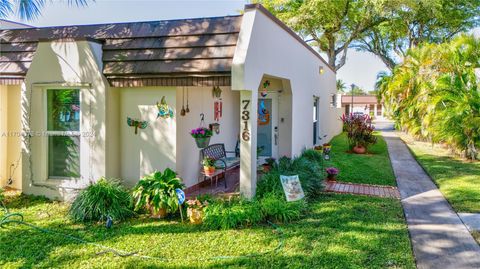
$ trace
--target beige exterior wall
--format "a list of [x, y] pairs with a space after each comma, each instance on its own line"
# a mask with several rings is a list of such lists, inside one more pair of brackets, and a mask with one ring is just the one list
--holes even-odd
[[[71, 199], [78, 189], [85, 187], [89, 182], [94, 181], [103, 176], [108, 176], [106, 167], [107, 159], [107, 153], [115, 153], [118, 148], [113, 146], [107, 148], [107, 135], [113, 139], [109, 143], [115, 144], [114, 129], [108, 127], [116, 123], [106, 121], [110, 113], [116, 114], [115, 108], [111, 111], [105, 109], [108, 98], [115, 102], [114, 94], [110, 96], [107, 80], [102, 76], [101, 45], [97, 43], [85, 41], [53, 41], [51, 42], [39, 42], [35, 56], [26, 77], [25, 88], [22, 92], [22, 104], [24, 113], [22, 119], [23, 129], [32, 131], [36, 134], [30, 139], [24, 139], [22, 159], [23, 167], [23, 190], [27, 193], [40, 194], [57, 199]], [[49, 179], [47, 168], [47, 137], [41, 133], [46, 130], [46, 89], [60, 89], [62, 88], [80, 89], [81, 107], [81, 117], [80, 130], [90, 134], [81, 136], [80, 143], [80, 178], [74, 179]], [[112, 166], [117, 165], [112, 160]]]
[[[189, 133], [191, 129], [199, 127], [200, 121], [200, 113], [204, 113], [205, 127], [214, 122], [214, 100], [212, 96], [212, 87], [185, 87], [184, 91], [182, 87], [143, 87], [141, 88], [118, 88], [114, 90], [120, 92], [120, 126], [121, 170], [120, 177], [127, 185], [132, 186], [138, 182], [139, 178], [156, 170], [162, 171], [168, 167], [176, 171], [188, 187], [197, 183], [200, 169], [199, 150]], [[238, 117], [239, 111], [239, 93], [231, 91], [229, 87], [222, 87], [223, 116], [220, 120], [220, 134], [215, 134], [211, 139], [210, 144], [219, 143], [225, 143], [226, 150], [234, 151], [239, 131]], [[166, 96], [166, 101], [174, 110], [174, 119], [157, 119], [158, 110], [155, 103], [161, 100], [162, 96]], [[144, 130], [139, 129], [137, 135], [134, 134], [134, 128], [128, 126], [126, 122], [127, 117], [135, 118], [148, 121], [150, 125]], [[190, 112], [184, 116], [179, 115], [183, 104], [186, 109], [187, 101], [187, 90], [188, 94]], [[185, 92], [184, 103], [182, 102], [183, 96], [183, 91]]]
[[[175, 104], [176, 92], [174, 87], [166, 88], [147, 87], [145, 88], [127, 88], [119, 89], [121, 102], [120, 124], [121, 148], [121, 171], [120, 176], [125, 183], [129, 186], [134, 186], [138, 181], [140, 177], [153, 172], [157, 170], [162, 171], [167, 167], [175, 169], [176, 149], [176, 125], [175, 118], [171, 119], [157, 119], [158, 110], [155, 103], [160, 101], [163, 95], [169, 104]], [[127, 125], [127, 116], [133, 119], [146, 120], [149, 124], [146, 129], [138, 129], [138, 134], [135, 136], [135, 128]]]
[[[200, 121], [200, 114], [204, 112], [205, 118], [205, 124], [208, 129], [208, 124], [214, 122], [214, 100], [212, 96], [212, 87], [188, 87], [190, 112], [184, 116], [180, 116], [180, 112], [182, 107], [182, 89], [180, 86], [177, 90], [176, 103], [177, 135], [177, 160], [176, 167], [177, 171], [184, 181], [187, 187], [197, 183], [200, 167], [199, 150], [190, 134], [191, 129], [199, 127]], [[230, 87], [221, 87], [222, 91], [223, 115], [219, 122], [220, 126], [220, 133], [213, 136], [210, 141], [210, 144], [220, 143], [224, 143], [227, 151], [234, 151], [238, 139], [239, 131], [240, 96], [239, 92], [231, 91]], [[186, 89], [185, 91], [185, 107], [186, 105]]]
[[8, 129], [7, 128], [7, 86], [0, 86], [0, 186], [5, 186], [8, 175], [7, 168], [7, 138], [8, 140], [7, 133]]
[[21, 149], [22, 134], [21, 131], [21, 107], [20, 105], [21, 87], [16, 85], [14, 86], [0, 86], [0, 186], [6, 186], [11, 171], [12, 173], [13, 184], [9, 186], [20, 190], [22, 187], [22, 174]]
[[[247, 109], [250, 115], [257, 115], [258, 86], [262, 83], [262, 78], [266, 75], [280, 79], [288, 83], [291, 89], [292, 119], [291, 123], [283, 122], [290, 125], [285, 128], [292, 128], [291, 147], [291, 155], [299, 155], [304, 148], [309, 148], [313, 146], [313, 96], [319, 97], [319, 135], [326, 135], [323, 141], [327, 141], [341, 131], [341, 124], [339, 120], [341, 109], [330, 106], [331, 96], [336, 93], [336, 74], [320, 59], [268, 16], [258, 9], [249, 9], [244, 13], [240, 35], [233, 61], [232, 78], [232, 89], [242, 91], [242, 99], [251, 101], [252, 106]], [[241, 168], [240, 177], [240, 189], [248, 197], [252, 197], [255, 193], [255, 189], [256, 175], [256, 164], [246, 160], [242, 160], [246, 165]], [[242, 157], [256, 159], [256, 117], [250, 117], [250, 128], [252, 135], [251, 141], [242, 141], [241, 152]], [[325, 71], [320, 75], [320, 68]], [[246, 91], [252, 92], [250, 94], [244, 93]]]

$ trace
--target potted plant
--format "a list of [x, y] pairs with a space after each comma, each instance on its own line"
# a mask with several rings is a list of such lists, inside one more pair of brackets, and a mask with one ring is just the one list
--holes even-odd
[[339, 171], [337, 168], [333, 167], [329, 167], [325, 169], [325, 170], [327, 174], [327, 180], [330, 181], [336, 181], [336, 176], [338, 175]]
[[314, 146], [314, 150], [320, 153], [324, 152], [323, 151], [323, 147], [320, 145], [316, 145], [318, 146]]
[[330, 153], [331, 149], [332, 145], [331, 147], [331, 144], [327, 143], [324, 143], [323, 146], [323, 153], [328, 155]]
[[150, 211], [152, 217], [159, 218], [165, 217], [168, 213], [177, 211], [179, 207], [177, 195], [175, 189], [183, 189], [184, 185], [173, 170], [168, 168], [162, 173], [157, 171], [142, 178], [140, 180], [134, 188], [133, 192], [133, 196], [135, 200], [135, 211], [144, 208]]
[[198, 127], [200, 128], [192, 129], [190, 132], [191, 136], [194, 138], [198, 148], [204, 148], [208, 146], [210, 141], [210, 139], [213, 134], [212, 130], [209, 129], [204, 127]]
[[367, 115], [355, 115], [351, 114], [350, 116], [343, 115], [341, 119], [343, 123], [343, 130], [346, 132], [348, 141], [350, 148], [353, 152], [358, 154], [362, 154], [366, 153], [369, 145], [375, 144], [377, 140], [373, 133], [374, 131], [374, 127], [371, 122], [371, 118]]
[[263, 168], [263, 172], [265, 172], [265, 173], [270, 171], [272, 167], [275, 163], [275, 158], [271, 157], [266, 159], [265, 158], [265, 162], [266, 163], [262, 164]]
[[207, 156], [202, 161], [202, 163], [205, 175], [208, 176], [212, 176], [215, 172], [216, 168], [215, 165], [215, 161], [214, 159]]
[[203, 222], [204, 208], [209, 205], [208, 204], [208, 200], [207, 202], [206, 200], [202, 202], [198, 199], [193, 199], [195, 200], [188, 200], [186, 203], [188, 207], [187, 210], [187, 216], [192, 224], [200, 224]]

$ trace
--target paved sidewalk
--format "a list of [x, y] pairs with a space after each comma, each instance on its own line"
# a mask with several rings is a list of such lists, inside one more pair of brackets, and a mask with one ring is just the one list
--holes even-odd
[[387, 143], [390, 157], [400, 193], [402, 205], [405, 213], [414, 252], [418, 268], [453, 268], [457, 269], [466, 268], [480, 268], [480, 248], [458, 216], [430, 178], [416, 161], [403, 141], [392, 131], [382, 132]]
[[325, 184], [325, 191], [330, 192], [362, 195], [375, 196], [387, 198], [394, 198], [399, 199], [400, 195], [396, 187], [384, 186], [361, 184], [357, 184], [342, 182], [332, 181], [327, 181]]

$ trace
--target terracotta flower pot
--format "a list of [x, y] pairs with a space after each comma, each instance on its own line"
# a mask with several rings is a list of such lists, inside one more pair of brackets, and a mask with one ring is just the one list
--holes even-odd
[[365, 154], [367, 149], [363, 146], [356, 146], [353, 148], [353, 152], [357, 154]]
[[154, 218], [161, 219], [166, 217], [167, 216], [167, 212], [165, 208], [161, 208], [157, 211], [156, 212], [152, 206], [149, 206], [150, 213], [152, 218]]
[[267, 173], [268, 172], [269, 172], [271, 168], [270, 165], [266, 164], [261, 165], [263, 166], [263, 172]]
[[336, 181], [336, 175], [332, 174], [327, 174], [327, 181]]
[[216, 170], [214, 166], [210, 167], [208, 166], [204, 166], [204, 172], [206, 176], [211, 176], [215, 173], [215, 169]]
[[189, 219], [192, 224], [201, 224], [203, 221], [203, 216], [204, 214], [202, 209], [194, 208], [188, 208], [187, 211], [187, 215]]

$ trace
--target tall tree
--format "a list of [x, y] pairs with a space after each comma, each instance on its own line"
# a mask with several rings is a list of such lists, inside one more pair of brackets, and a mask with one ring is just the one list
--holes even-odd
[[308, 42], [326, 54], [328, 58], [328, 63], [336, 70], [340, 69], [345, 63], [349, 46], [355, 41], [361, 38], [368, 31], [382, 22], [386, 21], [389, 8], [392, 0], [286, 0], [259, 0], [266, 8], [297, 32]]
[[[42, 10], [46, 4], [53, 2], [53, 0], [0, 0], [0, 18], [6, 18], [12, 15], [17, 15], [21, 19], [30, 21], [35, 19], [41, 15]], [[94, 0], [62, 0], [56, 2], [65, 2], [69, 5], [76, 6], [86, 6], [90, 2], [94, 2]]]
[[345, 93], [346, 87], [347, 89], [346, 83], [342, 80], [341, 79], [337, 79], [336, 84], [337, 92], [340, 93]]
[[404, 59], [408, 50], [416, 47], [422, 43], [441, 43], [447, 41], [459, 33], [468, 31], [474, 27], [479, 25], [480, 11], [480, 0], [398, 0], [395, 4], [396, 7], [389, 16], [389, 19], [367, 30], [365, 35], [357, 42], [353, 46], [360, 50], [371, 52], [379, 57], [391, 71], [402, 60]]

